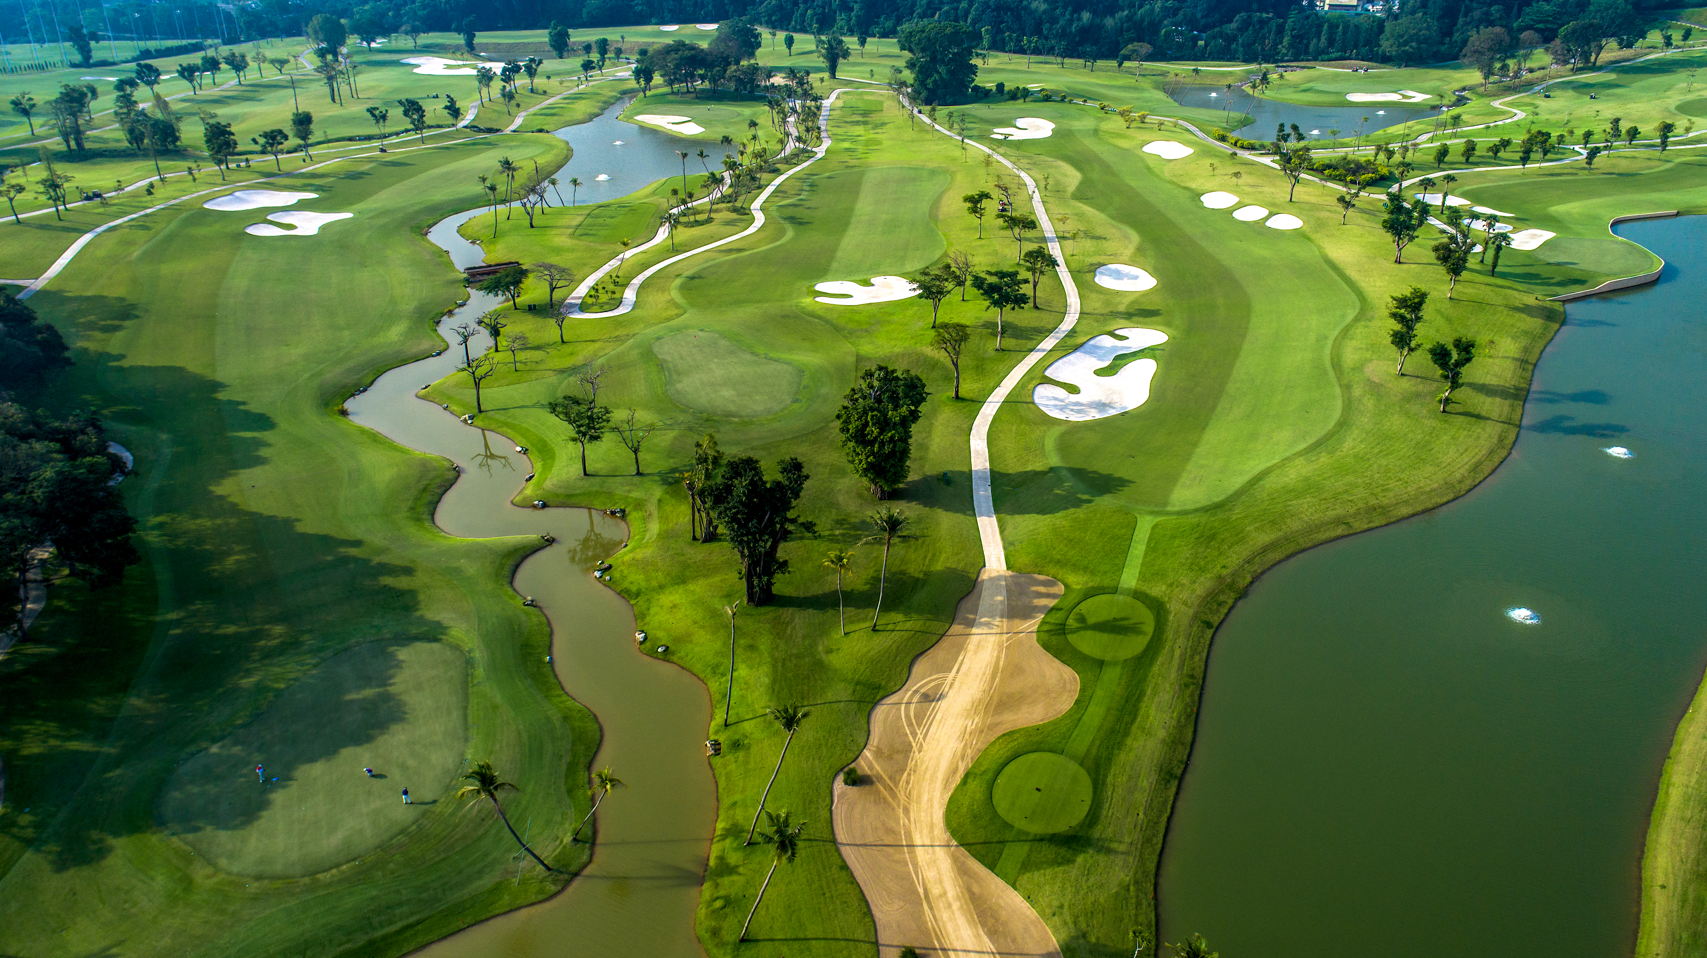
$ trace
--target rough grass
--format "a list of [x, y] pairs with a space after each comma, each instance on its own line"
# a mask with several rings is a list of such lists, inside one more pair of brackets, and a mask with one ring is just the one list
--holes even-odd
[[1707, 948], [1707, 771], [1707, 685], [1703, 685], [1678, 724], [1676, 735], [1662, 775], [1643, 858], [1641, 919], [1635, 955], [1639, 958], [1669, 958], [1703, 953]]

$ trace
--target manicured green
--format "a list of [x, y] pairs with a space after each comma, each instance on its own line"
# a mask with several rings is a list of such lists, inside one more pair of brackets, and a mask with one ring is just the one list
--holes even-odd
[[1065, 756], [1050, 752], [1031, 752], [1016, 757], [1005, 766], [995, 779], [991, 799], [998, 814], [1008, 823], [1031, 834], [1044, 835], [1063, 831], [1079, 823], [1088, 811], [1093, 798], [1093, 788], [1089, 774], [1077, 763]]
[[1087, 597], [1074, 606], [1067, 619], [1065, 627], [1067, 636], [1075, 648], [1087, 655], [1106, 661], [1121, 661], [1139, 654], [1147, 647], [1156, 627], [1156, 616], [1149, 606], [1133, 596], [1117, 593], [1105, 593]]

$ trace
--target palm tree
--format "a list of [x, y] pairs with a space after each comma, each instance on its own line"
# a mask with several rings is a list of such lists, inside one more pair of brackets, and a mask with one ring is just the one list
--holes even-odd
[[845, 606], [843, 600], [843, 587], [844, 575], [851, 565], [852, 552], [845, 550], [830, 550], [823, 561], [823, 566], [836, 570], [838, 597], [838, 609], [841, 634], [846, 635], [845, 614]]
[[1218, 952], [1212, 951], [1203, 935], [1195, 934], [1189, 939], [1179, 943], [1169, 944], [1174, 953], [1174, 958], [1218, 958]]
[[868, 520], [877, 532], [866, 540], [879, 539], [883, 541], [883, 556], [879, 592], [871, 626], [874, 631], [877, 625], [886, 582], [887, 563], [892, 542], [900, 536], [908, 522], [908, 517], [895, 508], [883, 508], [871, 514]]
[[778, 864], [785, 861], [792, 863], [798, 853], [801, 834], [805, 828], [806, 822], [791, 823], [788, 811], [769, 815], [767, 832], [760, 837], [762, 842], [773, 846], [773, 860], [742, 928], [738, 941], [745, 941], [753, 918], [766, 892]]
[[685, 173], [685, 161], [689, 155], [687, 152], [677, 150], [676, 152], [681, 161], [681, 166], [682, 188], [685, 193], [687, 190], [687, 183]]
[[548, 872], [556, 871], [528, 846], [509, 821], [497, 794], [503, 790], [519, 790], [516, 785], [502, 780], [489, 761], [476, 762], [461, 778], [472, 783], [460, 788], [456, 794], [459, 799], [485, 798], [490, 802], [496, 814], [522, 849]]
[[792, 740], [803, 721], [810, 713], [798, 706], [786, 705], [769, 709], [768, 713], [787, 734], [772, 774], [764, 790], [744, 845], [751, 845], [769, 793], [778, 775]]
[[577, 826], [571, 837], [571, 842], [576, 841], [581, 830], [593, 817], [604, 799], [614, 787], [625, 784], [613, 774], [610, 768], [606, 767], [595, 772], [593, 789], [598, 793], [589, 811]]
[[583, 183], [576, 177], [571, 177], [569, 181], [572, 188], [572, 194], [571, 205], [577, 205], [578, 201], [578, 189]]
[[738, 604], [732, 603], [725, 607], [730, 623], [730, 637], [728, 679], [726, 689], [725, 706], [723, 720], [723, 727], [728, 728], [730, 709], [733, 695], [733, 682], [735, 673], [736, 639], [736, 618], [738, 611]]

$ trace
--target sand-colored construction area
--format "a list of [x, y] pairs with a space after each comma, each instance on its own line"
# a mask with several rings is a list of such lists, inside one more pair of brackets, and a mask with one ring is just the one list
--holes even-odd
[[1034, 635], [1038, 622], [1062, 593], [1062, 584], [1046, 577], [985, 569], [959, 606], [954, 623], [942, 639], [916, 661], [907, 683], [872, 710], [869, 742], [855, 764], [866, 780], [857, 786], [835, 784], [833, 816], [842, 855], [866, 892], [877, 928], [880, 955], [893, 957], [905, 946], [926, 954], [1058, 956], [1060, 952], [1048, 928], [1018, 893], [954, 842], [943, 820], [949, 797], [976, 757], [1001, 733], [1050, 720], [1070, 707], [1079, 690], [1078, 674], [1040, 648]]

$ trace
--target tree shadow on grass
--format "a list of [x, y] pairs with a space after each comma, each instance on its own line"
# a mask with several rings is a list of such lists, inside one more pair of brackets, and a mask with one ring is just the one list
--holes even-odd
[[[1088, 505], [1102, 497], [1120, 492], [1132, 484], [1127, 478], [1088, 468], [1058, 466], [1053, 468], [1012, 471], [991, 470], [991, 487], [998, 515], [1049, 515]], [[966, 515], [972, 514], [973, 508], [969, 475], [965, 483], [954, 482], [945, 487], [935, 475], [913, 479], [906, 488], [906, 497], [927, 506]]]
[[[439, 639], [447, 627], [421, 616], [415, 594], [388, 584], [417, 577], [415, 568], [372, 559], [369, 544], [303, 530], [298, 518], [253, 512], [231, 497], [231, 489], [294, 481], [273, 465], [280, 452], [266, 436], [278, 428], [270, 417], [226, 396], [230, 387], [179, 367], [124, 365], [114, 355], [83, 353], [63, 387], [112, 421], [145, 435], [131, 498], [144, 560], [115, 588], [91, 591], [74, 584], [56, 586], [33, 634], [0, 667], [0, 750], [6, 751], [16, 807], [39, 806], [44, 813], [4, 816], [0, 831], [64, 871], [102, 860], [123, 837], [158, 830], [155, 803], [173, 768], [249, 723], [276, 697], [334, 654], [382, 635], [389, 642]], [[265, 758], [271, 775], [288, 782], [299, 767], [375, 737], [401, 714], [381, 694], [363, 703], [326, 702], [334, 734], [303, 737], [287, 759]], [[268, 805], [261, 800], [217, 815], [192, 816], [178, 827], [236, 829], [251, 825]], [[82, 297], [43, 297], [50, 318], [89, 315], [95, 323], [110, 322], [114, 301], [85, 312]], [[239, 785], [255, 763], [245, 755], [231, 782]], [[378, 685], [395, 671], [389, 667], [372, 681]]]

